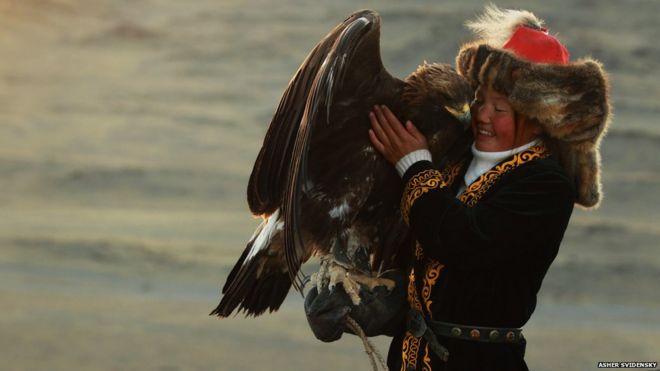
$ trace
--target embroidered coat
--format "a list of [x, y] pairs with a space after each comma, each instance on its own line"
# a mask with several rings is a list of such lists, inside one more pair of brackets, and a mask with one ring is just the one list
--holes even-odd
[[[457, 198], [456, 194], [460, 186], [469, 161], [437, 170], [431, 162], [421, 161], [409, 168], [404, 176], [405, 188], [402, 199], [402, 214], [410, 226], [416, 243], [414, 262], [409, 276], [408, 299], [410, 307], [419, 311], [432, 320], [486, 327], [523, 327], [536, 307], [536, 296], [546, 272], [556, 255], [572, 212], [576, 189], [556, 159], [542, 146], [536, 146], [504, 160], [475, 181]], [[404, 329], [393, 339], [388, 357], [390, 370], [528, 370], [524, 361], [525, 343], [488, 343], [444, 337], [437, 338], [450, 352], [448, 363], [444, 362], [432, 352], [424, 338], [416, 338]]]

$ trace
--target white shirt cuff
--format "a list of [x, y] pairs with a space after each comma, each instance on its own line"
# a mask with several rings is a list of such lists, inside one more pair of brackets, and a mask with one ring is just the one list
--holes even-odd
[[402, 177], [409, 168], [411, 166], [417, 162], [425, 160], [432, 161], [432, 156], [429, 150], [425, 149], [421, 149], [409, 153], [403, 157], [396, 163], [395, 167], [399, 175]]

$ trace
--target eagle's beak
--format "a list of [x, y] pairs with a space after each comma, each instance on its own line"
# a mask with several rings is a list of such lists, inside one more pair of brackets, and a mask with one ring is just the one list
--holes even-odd
[[471, 127], [471, 120], [470, 107], [466, 102], [460, 110], [447, 106], [444, 107], [445, 109], [460, 121], [463, 125], [464, 131]]

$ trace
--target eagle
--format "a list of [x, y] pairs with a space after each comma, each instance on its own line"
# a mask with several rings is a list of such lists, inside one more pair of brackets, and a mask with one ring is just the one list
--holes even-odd
[[288, 84], [270, 124], [247, 185], [247, 199], [251, 213], [263, 218], [226, 280], [220, 303], [210, 314], [222, 317], [242, 312], [248, 317], [278, 310], [291, 287], [301, 292], [308, 280], [301, 270], [301, 265], [313, 256], [320, 257], [320, 269], [312, 277], [318, 287], [334, 287], [340, 282], [356, 306], [360, 303], [360, 290], [384, 286], [391, 289], [394, 282], [382, 276], [383, 272], [404, 267], [411, 255], [410, 232], [401, 215], [400, 200], [403, 185], [395, 169], [373, 147], [368, 137], [370, 125], [368, 114], [376, 104], [387, 105], [398, 118], [412, 121], [427, 139], [434, 162], [440, 164], [454, 161], [468, 152], [471, 141], [469, 105], [475, 94], [471, 85], [448, 64], [423, 63], [403, 80], [393, 77], [383, 66], [380, 51], [380, 16], [371, 9], [356, 12], [335, 27], [312, 49]]

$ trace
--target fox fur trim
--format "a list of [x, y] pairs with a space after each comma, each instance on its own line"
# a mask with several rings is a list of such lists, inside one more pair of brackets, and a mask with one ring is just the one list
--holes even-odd
[[[516, 112], [537, 121], [544, 131], [548, 145], [558, 157], [567, 174], [574, 180], [577, 188], [577, 204], [588, 208], [597, 206], [601, 199], [600, 166], [599, 146], [610, 120], [611, 112], [608, 77], [601, 63], [588, 57], [566, 64], [553, 64], [531, 63], [506, 50], [498, 48], [492, 38], [463, 45], [456, 59], [457, 71], [469, 80], [474, 88], [480, 85], [487, 86], [508, 96], [509, 101]], [[504, 28], [520, 25], [503, 16], [498, 18], [492, 15], [482, 16], [477, 26], [471, 25], [483, 38], [485, 32], [496, 28], [496, 19], [507, 19]], [[529, 12], [520, 12], [518, 19], [529, 20]]]

